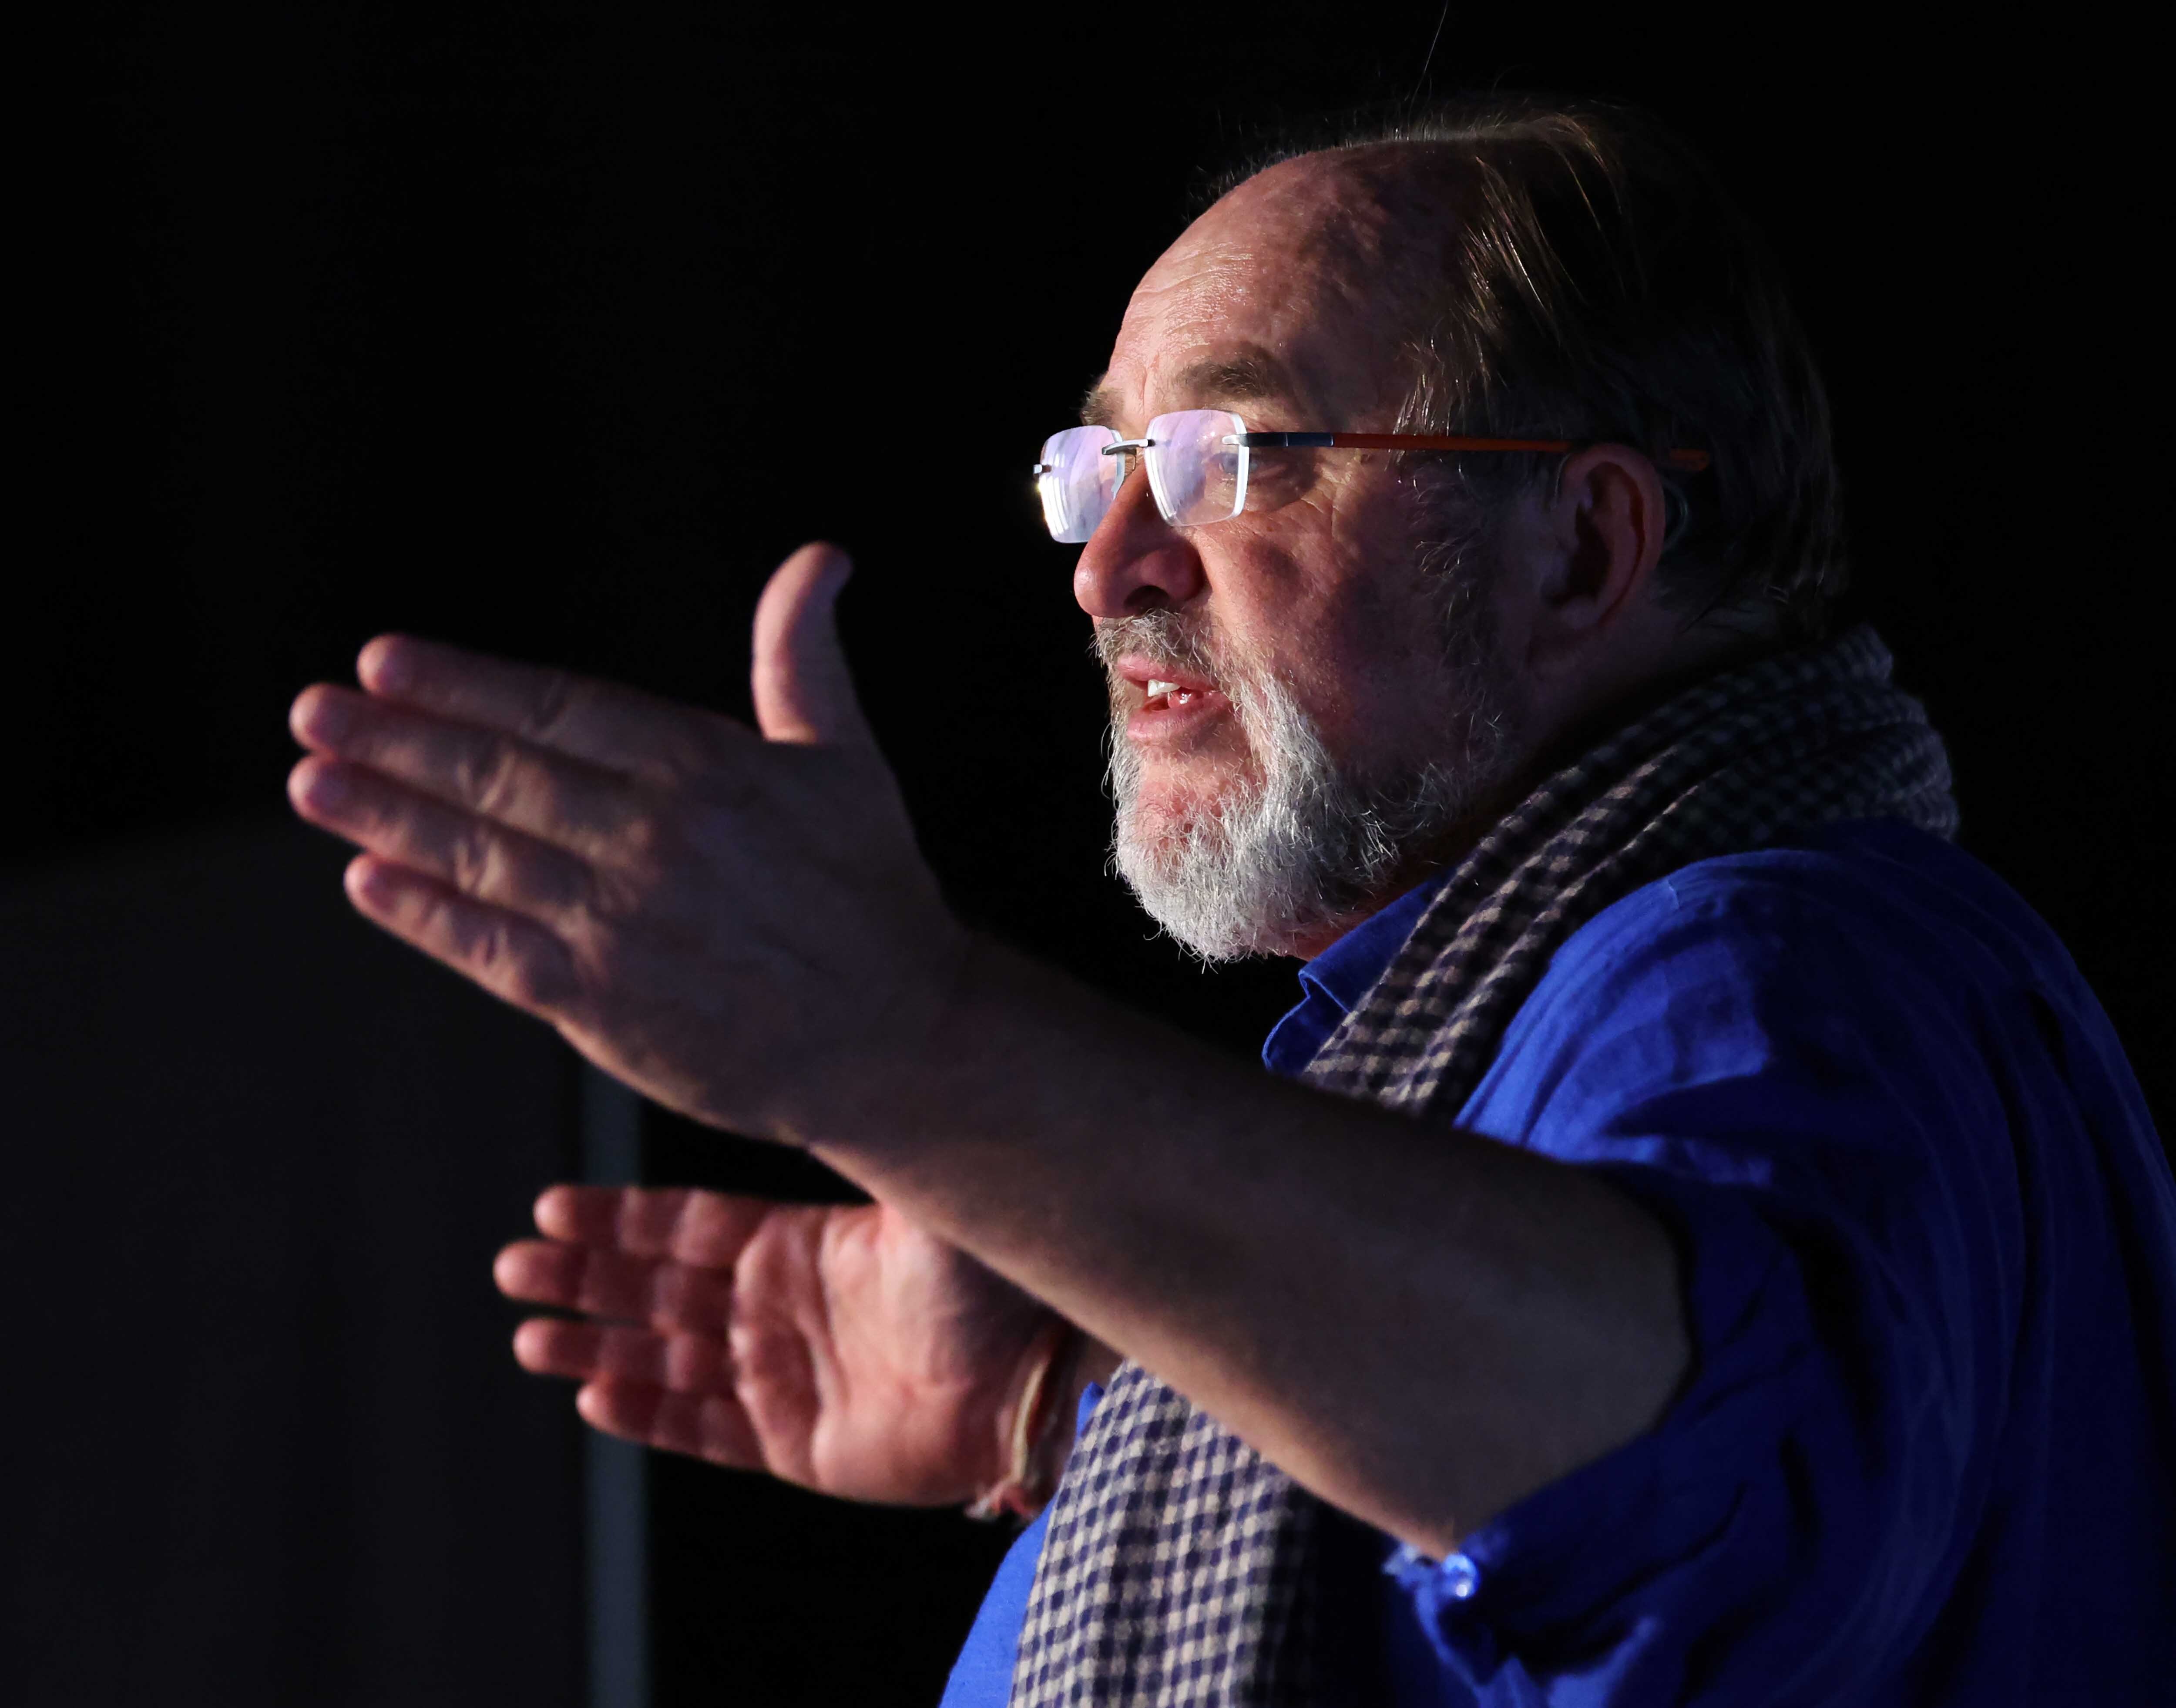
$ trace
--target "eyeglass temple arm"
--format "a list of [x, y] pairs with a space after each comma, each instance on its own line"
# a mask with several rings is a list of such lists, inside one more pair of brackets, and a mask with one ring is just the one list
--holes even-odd
[[[1417, 450], [1566, 453], [1577, 448], [1573, 441], [1397, 434], [1249, 432], [1229, 436], [1227, 441], [1246, 448], [1344, 448], [1392, 450]], [[1699, 449], [1676, 449], [1663, 454], [1664, 460], [1675, 468], [1688, 472], [1700, 472], [1711, 466], [1711, 454]]]

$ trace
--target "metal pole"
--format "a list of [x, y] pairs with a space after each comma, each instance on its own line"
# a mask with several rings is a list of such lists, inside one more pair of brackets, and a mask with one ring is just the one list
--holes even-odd
[[[585, 1542], [588, 1622], [589, 1701], [591, 1708], [648, 1708], [650, 1702], [646, 1449], [586, 1429], [585, 1433]], [[580, 1069], [580, 1125], [584, 1175], [591, 1184], [632, 1184], [640, 1177], [640, 1101], [636, 1093], [585, 1062]]]

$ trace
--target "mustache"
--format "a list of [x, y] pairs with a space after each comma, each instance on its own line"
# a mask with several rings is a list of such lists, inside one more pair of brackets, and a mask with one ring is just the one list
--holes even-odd
[[1114, 673], [1119, 659], [1129, 657], [1205, 677], [1222, 687], [1231, 673], [1207, 623], [1199, 615], [1165, 607], [1116, 618], [1097, 619], [1090, 649], [1107, 672]]

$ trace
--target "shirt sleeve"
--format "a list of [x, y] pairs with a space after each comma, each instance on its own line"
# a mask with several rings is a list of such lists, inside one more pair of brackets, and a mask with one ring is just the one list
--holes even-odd
[[1693, 1356], [1689, 1375], [1656, 1428], [1504, 1512], [1441, 1564], [1407, 1560], [1396, 1572], [1447, 1672], [1485, 1702], [1773, 1704], [1865, 1700], [1924, 1639], [1973, 1532], [2018, 1310], [2017, 1167], [1975, 971], [1907, 914], [1811, 857], [1695, 869], [1622, 902], [1575, 938], [1521, 1012], [1460, 1124], [1602, 1172], [1658, 1216], [1677, 1240]]

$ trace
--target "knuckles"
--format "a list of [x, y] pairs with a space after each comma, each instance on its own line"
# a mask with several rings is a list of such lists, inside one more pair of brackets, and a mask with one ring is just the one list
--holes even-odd
[[477, 928], [465, 958], [478, 981], [517, 1006], [533, 1012], [557, 1012], [566, 1009], [580, 993], [563, 948], [556, 953], [542, 931], [514, 933], [496, 921]]
[[656, 882], [662, 873], [676, 863], [684, 844], [679, 803], [668, 800], [653, 800], [642, 802], [616, 825], [611, 835], [612, 863], [624, 886], [630, 889]]
[[569, 672], [560, 669], [547, 672], [538, 687], [523, 722], [521, 732], [525, 738], [541, 745], [551, 746], [555, 735], [563, 727], [569, 715], [594, 694]]
[[472, 819], [464, 824], [454, 835], [447, 855], [450, 877], [455, 887], [469, 895], [486, 897], [506, 893], [504, 840], [486, 824]]
[[627, 932], [612, 922], [592, 917], [584, 922], [569, 944], [579, 963], [579, 976], [596, 999], [623, 1009], [628, 996], [625, 987], [634, 956]]
[[454, 764], [454, 786], [461, 798], [476, 810], [494, 819], [509, 817], [520, 797], [541, 797], [537, 803], [550, 812], [550, 773], [527, 762], [525, 753], [513, 742], [497, 738], [462, 743]]

